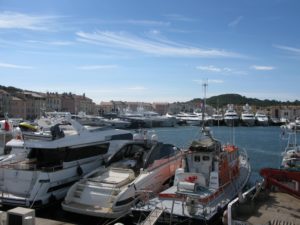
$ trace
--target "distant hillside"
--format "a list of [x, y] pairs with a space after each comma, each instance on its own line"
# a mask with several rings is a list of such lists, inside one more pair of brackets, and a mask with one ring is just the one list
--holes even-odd
[[[215, 107], [221, 107], [225, 106], [230, 103], [230, 104], [239, 105], [244, 105], [247, 103], [250, 105], [254, 105], [263, 107], [267, 106], [282, 105], [299, 105], [300, 107], [300, 101], [297, 100], [293, 102], [287, 101], [288, 102], [283, 102], [275, 100], [270, 100], [264, 99], [266, 100], [260, 100], [256, 98], [248, 98], [244, 96], [242, 96], [238, 94], [224, 94], [222, 95], [214, 96], [207, 99], [206, 102], [207, 104], [212, 106]], [[202, 101], [201, 99], [194, 99], [190, 102], [195, 102]]]
[[24, 90], [16, 88], [15, 87], [9, 86], [8, 87], [0, 85], [0, 89], [1, 89], [9, 93], [14, 93], [19, 92]]

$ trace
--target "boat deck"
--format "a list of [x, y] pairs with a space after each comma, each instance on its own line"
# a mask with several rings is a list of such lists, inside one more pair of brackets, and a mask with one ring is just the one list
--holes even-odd
[[[255, 202], [254, 201], [251, 207], [249, 204], [251, 203], [247, 202], [244, 206], [246, 207], [239, 207], [239, 210], [235, 214], [234, 219], [236, 220], [245, 221], [251, 224], [289, 224], [300, 225], [300, 200], [286, 193], [278, 192], [270, 192], [269, 194], [258, 197]], [[250, 208], [252, 207], [252, 211]]]

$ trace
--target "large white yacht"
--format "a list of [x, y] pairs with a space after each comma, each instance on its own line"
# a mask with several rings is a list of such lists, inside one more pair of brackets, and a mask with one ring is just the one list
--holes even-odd
[[165, 144], [152, 140], [143, 139], [142, 141], [128, 141], [121, 146], [118, 152], [110, 158], [106, 166], [99, 168], [88, 174], [82, 179], [71, 187], [62, 205], [63, 209], [71, 212], [99, 217], [112, 218], [117, 218], [127, 214], [141, 196], [138, 191], [147, 190], [155, 193], [161, 191], [164, 187], [169, 185], [171, 179], [174, 175], [176, 169], [180, 167], [182, 158], [182, 152], [176, 147], [170, 144]]
[[261, 111], [257, 111], [255, 115], [256, 123], [256, 124], [261, 126], [265, 126], [269, 125], [269, 120], [265, 113], [264, 113]]
[[202, 121], [202, 116], [200, 116], [194, 113], [190, 113], [182, 112], [176, 115], [176, 119], [181, 123], [183, 124], [183, 123], [188, 125], [195, 126], [199, 126], [201, 125], [203, 120]]
[[172, 117], [170, 117], [163, 115], [159, 115], [157, 112], [145, 110], [142, 106], [139, 106], [136, 111], [132, 111], [130, 108], [126, 108], [119, 116], [120, 118], [131, 122], [131, 127], [135, 128], [148, 127], [172, 127], [176, 125], [176, 119]]
[[254, 126], [255, 122], [255, 117], [253, 112], [252, 111], [251, 107], [247, 104], [244, 106], [243, 107], [243, 112], [241, 114], [241, 120], [243, 125], [246, 126]]
[[224, 117], [221, 111], [222, 110], [216, 109], [215, 109], [213, 114], [212, 115], [213, 125], [218, 125], [216, 126], [222, 125], [224, 121]]
[[232, 104], [228, 104], [228, 107], [224, 115], [224, 120], [226, 125], [229, 126], [238, 126], [239, 124], [239, 117], [237, 113], [234, 109], [234, 106]]
[[[126, 131], [111, 129], [88, 129], [70, 118], [68, 122], [72, 124], [73, 129], [62, 130], [59, 123], [54, 126], [50, 129], [50, 133], [33, 133], [22, 140], [15, 140], [10, 146], [20, 151], [23, 155], [17, 157], [13, 156], [10, 160], [0, 165], [0, 201], [2, 205], [15, 205], [29, 207], [39, 207], [52, 202], [63, 198], [70, 186], [84, 175], [102, 165], [104, 158], [108, 156], [114, 149], [115, 143], [123, 139], [132, 139], [132, 134]], [[71, 125], [61, 125], [65, 127]]]

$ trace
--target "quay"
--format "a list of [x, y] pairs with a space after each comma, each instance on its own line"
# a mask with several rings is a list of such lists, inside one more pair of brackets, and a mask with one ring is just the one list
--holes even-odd
[[47, 219], [35, 216], [35, 210], [21, 207], [16, 207], [6, 212], [4, 211], [0, 211], [0, 225], [6, 225], [4, 224], [11, 225], [16, 225], [14, 224], [23, 225], [74, 225], [76, 224], [51, 219]]

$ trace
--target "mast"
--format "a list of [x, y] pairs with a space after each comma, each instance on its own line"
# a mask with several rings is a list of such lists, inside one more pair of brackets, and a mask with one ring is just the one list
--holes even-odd
[[204, 81], [202, 85], [203, 86], [204, 96], [203, 100], [202, 113], [202, 130], [206, 129], [205, 128], [205, 119], [206, 103], [206, 89], [208, 85], [208, 83]]

